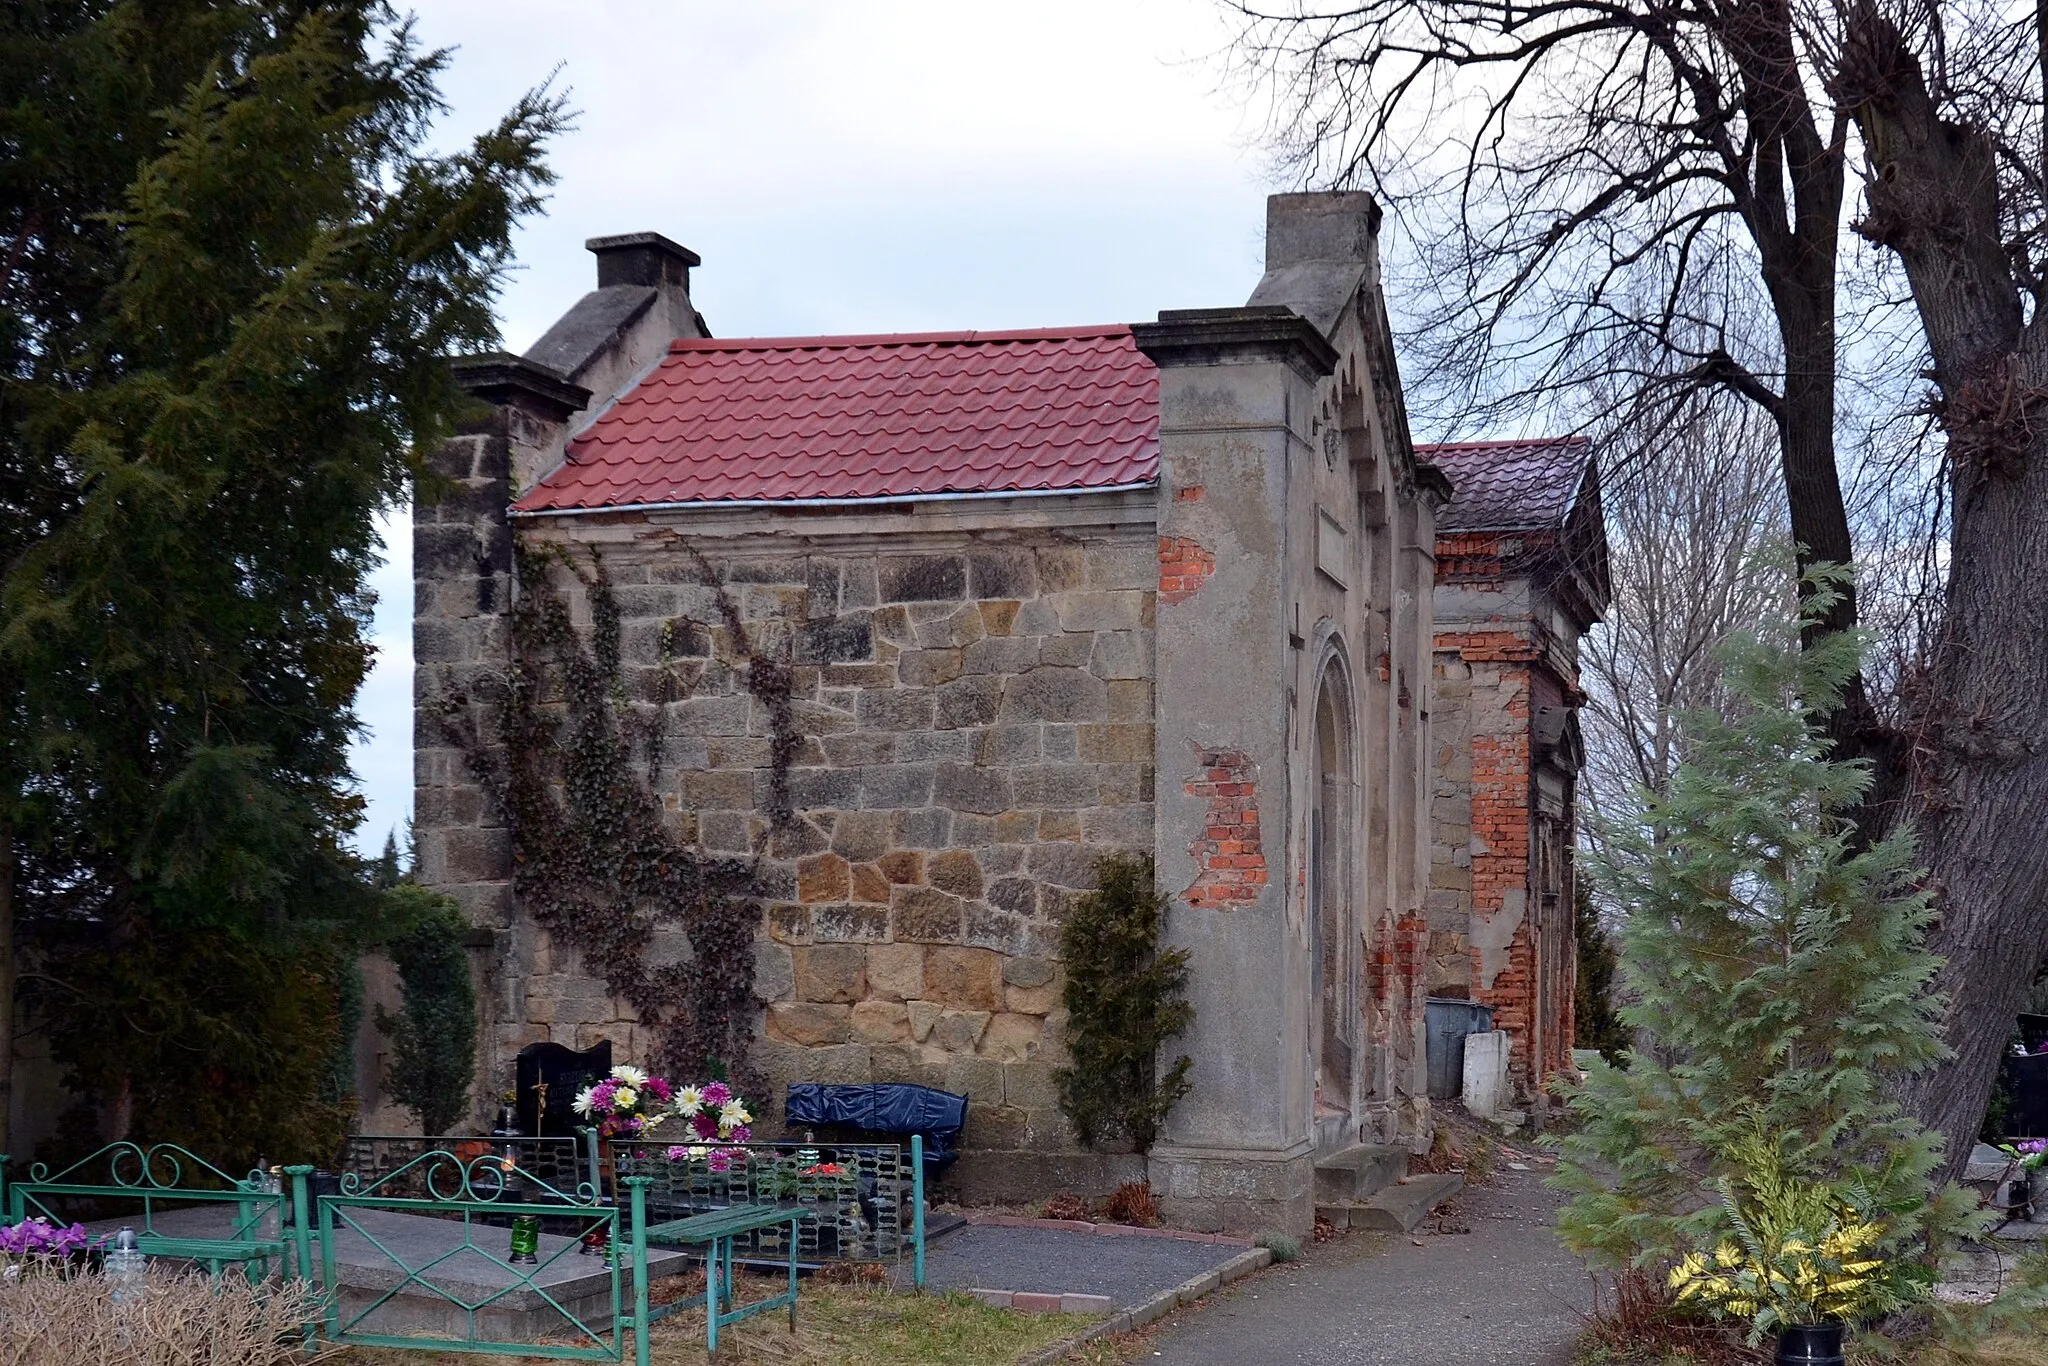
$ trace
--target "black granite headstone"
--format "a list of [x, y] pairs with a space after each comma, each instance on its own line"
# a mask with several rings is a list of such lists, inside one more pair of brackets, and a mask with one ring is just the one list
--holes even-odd
[[[607, 1075], [612, 1067], [612, 1044], [607, 1039], [580, 1053], [554, 1042], [533, 1043], [520, 1051], [515, 1063], [516, 1105], [519, 1129], [526, 1136], [571, 1136], [582, 1121], [571, 1108], [578, 1092]], [[545, 1110], [541, 1109], [541, 1084], [545, 1085]]]

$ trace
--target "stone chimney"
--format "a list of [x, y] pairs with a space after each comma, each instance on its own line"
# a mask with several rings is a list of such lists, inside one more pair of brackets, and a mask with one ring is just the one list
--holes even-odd
[[1372, 195], [1361, 192], [1319, 192], [1269, 195], [1266, 242], [1266, 273], [1247, 303], [1257, 306], [1288, 306], [1316, 325], [1327, 338], [1333, 336], [1344, 310], [1362, 283], [1376, 283], [1377, 235], [1382, 213]]
[[689, 273], [702, 260], [696, 253], [656, 232], [642, 232], [586, 240], [585, 247], [597, 257], [597, 288], [584, 296], [525, 354], [525, 360], [591, 392], [593, 401], [568, 423], [561, 447], [520, 464], [515, 470], [515, 499], [560, 463], [566, 443], [658, 364], [676, 339], [710, 335], [689, 296]]

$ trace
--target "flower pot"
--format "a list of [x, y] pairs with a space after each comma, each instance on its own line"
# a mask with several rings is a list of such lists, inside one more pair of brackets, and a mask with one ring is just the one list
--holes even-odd
[[1795, 1326], [1782, 1329], [1779, 1335], [1775, 1359], [1776, 1366], [1845, 1366], [1843, 1343], [1844, 1329], [1841, 1323]]

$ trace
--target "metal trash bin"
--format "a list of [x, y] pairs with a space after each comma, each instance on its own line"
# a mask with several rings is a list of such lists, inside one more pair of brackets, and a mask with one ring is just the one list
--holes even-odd
[[1468, 1035], [1492, 1031], [1494, 1007], [1464, 999], [1427, 997], [1425, 1010], [1427, 1087], [1429, 1097], [1434, 1100], [1455, 1100], [1462, 1096], [1465, 1042]]

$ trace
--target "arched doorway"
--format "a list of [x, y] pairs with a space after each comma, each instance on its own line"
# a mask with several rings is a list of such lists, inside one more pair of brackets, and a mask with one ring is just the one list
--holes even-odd
[[1310, 928], [1312, 1037], [1315, 1049], [1318, 1125], [1350, 1116], [1353, 1106], [1358, 1010], [1354, 945], [1357, 941], [1355, 872], [1354, 739], [1348, 674], [1334, 658], [1323, 670], [1315, 706], [1314, 777], [1310, 823], [1308, 910]]

